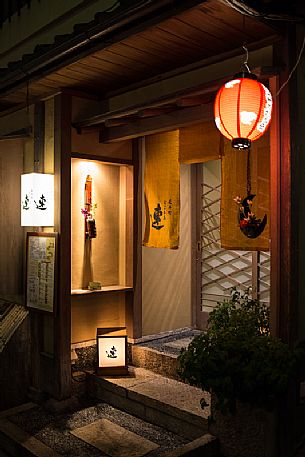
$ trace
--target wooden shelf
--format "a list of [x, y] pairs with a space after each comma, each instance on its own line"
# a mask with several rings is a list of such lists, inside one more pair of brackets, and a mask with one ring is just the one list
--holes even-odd
[[89, 294], [104, 293], [116, 291], [128, 291], [132, 290], [132, 287], [120, 285], [114, 285], [110, 286], [102, 286], [102, 289], [100, 290], [77, 289], [72, 289], [71, 291], [71, 295], [84, 295]]

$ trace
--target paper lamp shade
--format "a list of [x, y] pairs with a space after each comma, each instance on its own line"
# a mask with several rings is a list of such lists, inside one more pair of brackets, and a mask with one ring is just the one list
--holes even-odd
[[256, 76], [250, 73], [242, 73], [222, 86], [219, 90], [216, 96], [214, 107], [215, 122], [217, 127], [224, 136], [232, 141], [232, 146], [241, 149], [249, 147], [252, 141], [256, 140], [264, 134], [270, 124], [272, 112], [272, 96], [270, 92], [264, 85], [257, 81]]
[[38, 173], [31, 173], [27, 174], [21, 175], [21, 226], [47, 226], [49, 227], [54, 225], [54, 175]]
[[97, 374], [112, 375], [128, 374], [127, 353], [127, 343], [126, 328], [104, 328], [106, 329], [99, 328], [97, 331], [97, 341], [98, 361]]

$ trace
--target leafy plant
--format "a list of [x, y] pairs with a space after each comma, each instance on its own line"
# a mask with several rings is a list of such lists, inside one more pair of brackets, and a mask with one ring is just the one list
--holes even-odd
[[[183, 349], [179, 357], [179, 374], [182, 379], [216, 395], [217, 401], [215, 407], [224, 413], [231, 413], [235, 411], [237, 400], [267, 409], [271, 409], [287, 388], [291, 377], [296, 376], [298, 365], [305, 362], [305, 351], [303, 347], [292, 349], [279, 339], [270, 335], [269, 312], [267, 307], [250, 297], [248, 291], [242, 293], [233, 288], [230, 299], [221, 303], [211, 312], [207, 331], [194, 338], [187, 349]], [[202, 407], [207, 406], [202, 400]]]

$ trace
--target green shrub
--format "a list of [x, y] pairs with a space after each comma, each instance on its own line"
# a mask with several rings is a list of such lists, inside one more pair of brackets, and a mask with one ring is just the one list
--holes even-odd
[[[266, 306], [250, 298], [248, 292], [242, 293], [233, 288], [230, 299], [218, 304], [215, 310], [211, 312], [207, 331], [194, 338], [187, 349], [182, 350], [179, 356], [179, 374], [182, 379], [204, 390], [215, 394], [217, 399], [215, 407], [224, 413], [235, 412], [236, 400], [267, 409], [271, 409], [287, 388], [291, 378], [297, 375], [297, 366], [305, 360], [305, 350], [300, 347], [294, 350], [277, 338], [270, 336], [269, 311]], [[202, 407], [207, 406], [202, 400]]]

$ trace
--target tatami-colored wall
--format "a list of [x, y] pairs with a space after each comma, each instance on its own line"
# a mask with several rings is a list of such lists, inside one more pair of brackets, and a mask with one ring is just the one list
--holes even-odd
[[190, 214], [190, 165], [180, 165], [180, 193], [181, 203], [180, 226], [180, 248], [176, 250], [142, 247], [142, 273], [143, 277], [142, 288], [143, 320], [142, 319], [143, 331], [143, 336], [180, 328], [191, 326], [191, 227], [190, 223], [191, 219]]
[[125, 326], [125, 297], [124, 292], [107, 292], [105, 293], [101, 293], [81, 295], [71, 295], [71, 316], [72, 320], [71, 337], [71, 343], [73, 344], [93, 340], [96, 338], [96, 329], [99, 327], [108, 327]]
[[[90, 161], [79, 159], [72, 159], [72, 289], [88, 288], [88, 281], [100, 281], [104, 286], [119, 284], [119, 229], [120, 207], [120, 167], [115, 165], [103, 164], [97, 161]], [[84, 233], [84, 218], [80, 211], [84, 206], [84, 188], [87, 174], [92, 177], [92, 202], [97, 204], [95, 217], [97, 233], [97, 237], [91, 240], [85, 240]]]

